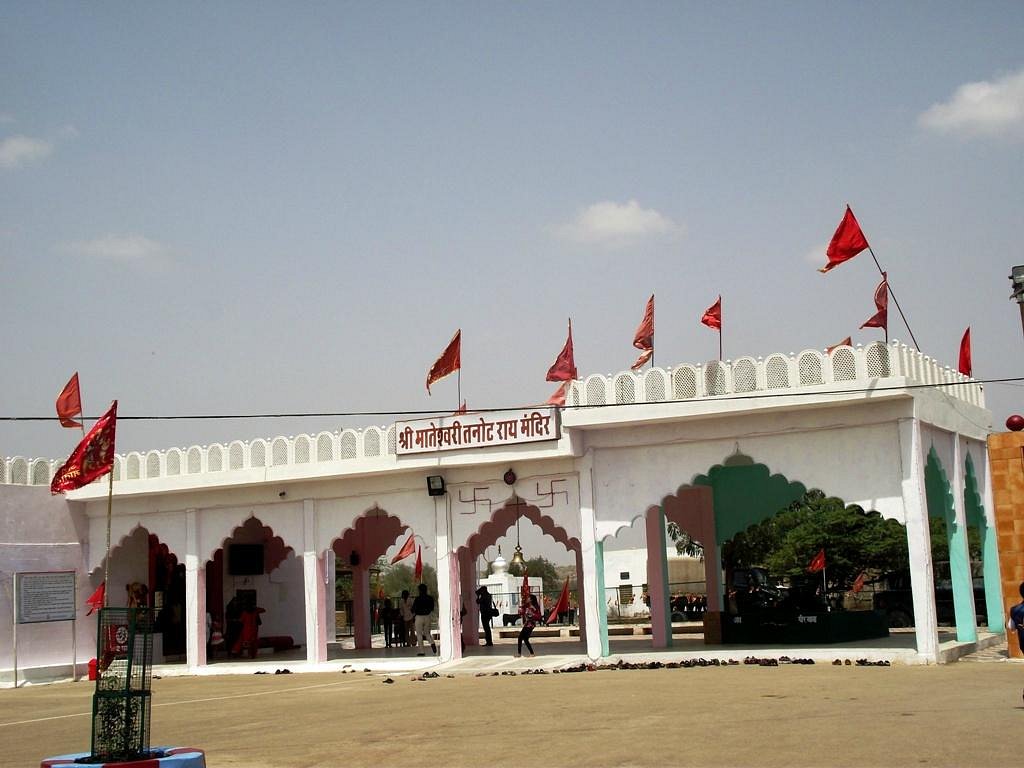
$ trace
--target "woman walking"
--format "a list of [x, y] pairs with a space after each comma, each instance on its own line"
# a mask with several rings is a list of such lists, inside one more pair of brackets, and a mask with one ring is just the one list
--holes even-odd
[[530, 594], [528, 602], [523, 604], [520, 609], [520, 614], [523, 620], [523, 627], [518, 636], [517, 641], [517, 650], [515, 657], [520, 658], [522, 654], [522, 647], [525, 642], [530, 657], [534, 657], [535, 654], [529, 639], [537, 623], [541, 617], [541, 612], [536, 595]]

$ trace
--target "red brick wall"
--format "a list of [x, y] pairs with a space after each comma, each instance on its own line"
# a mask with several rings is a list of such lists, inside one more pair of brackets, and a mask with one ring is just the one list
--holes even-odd
[[[1024, 580], [1024, 432], [1009, 432], [989, 435], [988, 448], [1002, 583], [1002, 590], [1005, 616], [1011, 606], [1021, 601], [1019, 586]], [[1008, 634], [1009, 653], [1012, 658], [1023, 658], [1013, 632]]]

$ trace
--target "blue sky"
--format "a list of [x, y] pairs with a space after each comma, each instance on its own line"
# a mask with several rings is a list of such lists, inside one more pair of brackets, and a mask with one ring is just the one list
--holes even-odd
[[[80, 370], [86, 411], [93, 416], [119, 397], [122, 415], [440, 409], [456, 405], [454, 380], [424, 392], [424, 373], [458, 326], [463, 330], [462, 390], [472, 408], [542, 401], [555, 388], [543, 376], [564, 341], [566, 317], [572, 315], [580, 373], [621, 371], [636, 357], [630, 342], [649, 293], [657, 293], [656, 362], [702, 362], [717, 355], [717, 338], [697, 318], [722, 293], [726, 357], [826, 347], [851, 334], [863, 344], [881, 333], [856, 329], [871, 314], [878, 275], [867, 253], [823, 277], [824, 247], [849, 201], [890, 278], [924, 351], [953, 366], [963, 328], [973, 326], [975, 374], [983, 378], [1023, 375], [1020, 316], [1008, 297], [1010, 265], [1024, 262], [1020, 236], [1024, 158], [1024, 3], [477, 4], [65, 3], [5, 2], [0, 11], [0, 305], [5, 332], [2, 416], [47, 415], [70, 372]], [[121, 423], [120, 452], [363, 425], [366, 419], [335, 420]], [[79, 433], [49, 424], [0, 424], [0, 454], [66, 456]], [[1024, 406], [1022, 388], [992, 385], [986, 390], [997, 426]], [[892, 311], [891, 336], [908, 338]]]

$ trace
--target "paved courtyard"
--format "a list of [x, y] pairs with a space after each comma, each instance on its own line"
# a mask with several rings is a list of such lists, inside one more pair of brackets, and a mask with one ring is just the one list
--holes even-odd
[[[471, 668], [441, 670], [438, 678], [416, 681], [414, 673], [354, 672], [166, 678], [154, 681], [153, 743], [204, 747], [210, 767], [280, 768], [326, 766], [552, 765], [557, 766], [885, 766], [904, 765], [967, 766], [1017, 763], [1019, 751], [1013, 738], [1023, 719], [1024, 668], [991, 651], [966, 661], [942, 666], [751, 665], [524, 675], [529, 666], [523, 659], [515, 676]], [[0, 690], [0, 768], [38, 765], [41, 757], [88, 749], [91, 684], [83, 682]]]

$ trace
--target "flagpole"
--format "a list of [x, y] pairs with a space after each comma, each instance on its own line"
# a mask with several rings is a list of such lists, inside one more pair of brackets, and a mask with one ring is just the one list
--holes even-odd
[[457, 373], [457, 401], [456, 414], [461, 408], [462, 401], [461, 396], [461, 359], [460, 362], [460, 367]]
[[720, 335], [719, 340], [719, 357], [720, 363], [723, 359], [722, 332], [721, 326], [720, 326], [718, 330]]
[[107, 514], [106, 539], [106, 551], [104, 571], [104, 608], [108, 606], [110, 587], [108, 580], [111, 548], [112, 497], [113, 489], [114, 469], [112, 464], [109, 474]]
[[[893, 300], [918, 352], [921, 351], [918, 343], [899, 303], [897, 298], [892, 290], [887, 278], [886, 274], [882, 269], [879, 262], [870, 245], [868, 245], [868, 249], [871, 254], [877, 269], [882, 276], [886, 281], [888, 291]], [[888, 343], [888, 334], [886, 329], [886, 343]]]

